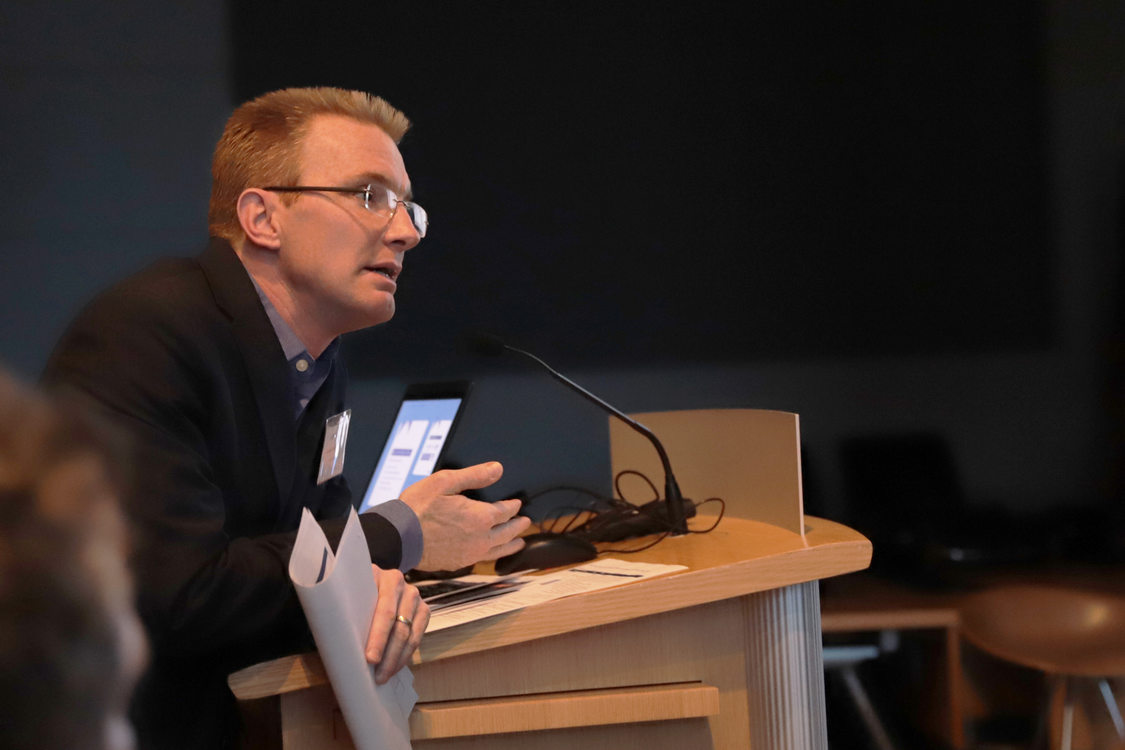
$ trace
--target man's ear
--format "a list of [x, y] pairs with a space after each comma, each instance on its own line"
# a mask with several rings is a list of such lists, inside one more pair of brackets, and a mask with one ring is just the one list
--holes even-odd
[[240, 224], [246, 239], [261, 247], [277, 250], [281, 245], [277, 222], [276, 209], [280, 206], [276, 195], [257, 188], [248, 188], [241, 193], [238, 199], [236, 208]]

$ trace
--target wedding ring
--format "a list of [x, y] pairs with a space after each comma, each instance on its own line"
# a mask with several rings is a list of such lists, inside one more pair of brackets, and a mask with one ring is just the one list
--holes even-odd
[[409, 628], [411, 628], [413, 624], [413, 620], [412, 619], [400, 614], [396, 615], [396, 620], [404, 624]]

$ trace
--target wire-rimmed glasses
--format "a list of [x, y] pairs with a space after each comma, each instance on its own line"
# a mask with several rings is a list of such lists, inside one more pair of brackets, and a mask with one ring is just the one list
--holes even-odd
[[373, 183], [360, 187], [291, 186], [268, 186], [260, 189], [275, 192], [330, 192], [356, 195], [361, 198], [365, 209], [375, 214], [385, 216], [388, 224], [392, 221], [399, 205], [403, 206], [420, 238], [425, 237], [428, 229], [428, 215], [424, 208], [414, 202], [400, 199], [396, 193], [388, 187], [377, 183]]

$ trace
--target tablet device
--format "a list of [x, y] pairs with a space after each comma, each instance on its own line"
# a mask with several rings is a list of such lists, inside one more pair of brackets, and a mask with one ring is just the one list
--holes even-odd
[[415, 482], [429, 475], [437, 468], [445, 447], [456, 426], [469, 390], [469, 383], [465, 381], [440, 383], [421, 383], [408, 386], [403, 396], [393, 425], [389, 432], [359, 508], [363, 512], [378, 504], [400, 497], [403, 490]]

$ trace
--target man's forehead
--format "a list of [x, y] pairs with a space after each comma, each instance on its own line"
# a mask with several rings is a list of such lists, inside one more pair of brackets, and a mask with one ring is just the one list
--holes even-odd
[[404, 191], [409, 189], [409, 182], [402, 157], [392, 138], [377, 125], [340, 115], [325, 114], [312, 117], [302, 142], [300, 151], [302, 182], [319, 180], [360, 180], [366, 178], [370, 182], [380, 182], [394, 189]]

